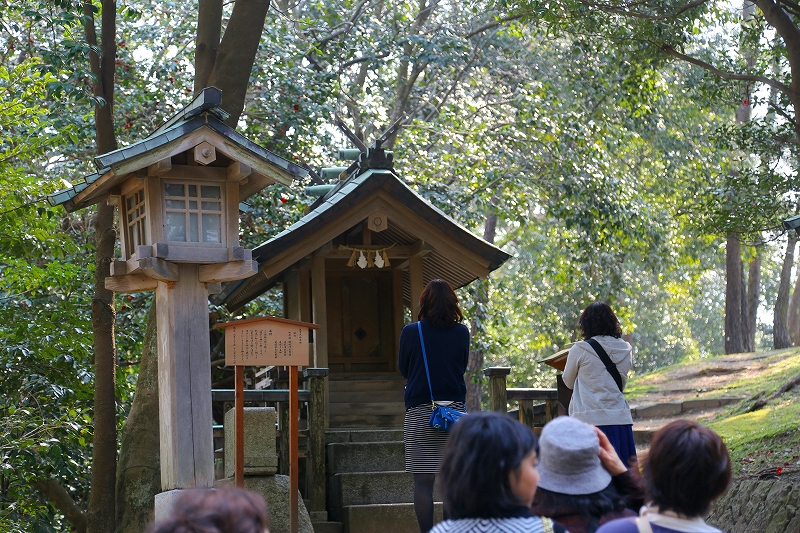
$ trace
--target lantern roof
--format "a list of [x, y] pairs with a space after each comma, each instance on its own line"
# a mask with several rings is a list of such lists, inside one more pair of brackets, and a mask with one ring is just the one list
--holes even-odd
[[289, 185], [293, 179], [307, 177], [308, 171], [246, 138], [224, 123], [229, 115], [220, 107], [222, 95], [220, 90], [214, 87], [207, 87], [188, 105], [146, 138], [114, 151], [97, 156], [93, 160], [98, 171], [85, 177], [71, 187], [60, 190], [48, 196], [50, 205], [62, 205], [70, 212], [95, 204], [107, 197], [111, 190], [133, 176], [146, 175], [148, 167], [174, 155], [184, 152], [203, 142], [208, 142], [228, 159], [246, 164], [252, 169], [254, 174], [240, 190], [241, 200], [276, 182]]

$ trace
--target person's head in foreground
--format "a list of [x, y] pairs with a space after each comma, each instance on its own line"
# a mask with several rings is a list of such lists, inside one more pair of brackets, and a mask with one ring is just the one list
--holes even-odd
[[440, 483], [445, 509], [450, 519], [477, 518], [498, 518], [520, 516], [521, 509], [526, 513], [533, 500], [539, 478], [536, 468], [538, 449], [537, 437], [529, 428], [509, 417], [496, 413], [488, 412], [474, 414], [461, 418], [454, 428], [444, 453], [440, 474]]
[[671, 511], [687, 518], [699, 517], [708, 514], [712, 502], [725, 493], [731, 482], [731, 463], [727, 449], [721, 438], [713, 431], [692, 420], [677, 420], [661, 428], [653, 437], [650, 449], [643, 463], [643, 475], [649, 500], [660, 512]]
[[544, 426], [539, 440], [540, 448], [538, 471], [540, 478], [532, 513], [553, 518], [557, 521], [564, 517], [572, 523], [561, 522], [566, 529], [573, 530], [573, 524], [580, 523], [582, 530], [595, 532], [602, 518], [624, 516], [626, 503], [612, 484], [612, 476], [627, 471], [606, 439], [606, 454], [613, 455], [610, 466], [605, 466], [600, 456], [601, 448], [600, 433], [594, 427], [571, 417], [564, 416], [553, 419]]
[[220, 489], [188, 489], [182, 492], [176, 500], [169, 517], [149, 525], [146, 533], [267, 533], [267, 509], [263, 498], [258, 494], [236, 487], [227, 487]]

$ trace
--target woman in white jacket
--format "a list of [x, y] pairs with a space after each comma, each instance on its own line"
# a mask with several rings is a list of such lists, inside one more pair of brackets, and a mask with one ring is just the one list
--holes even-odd
[[[566, 386], [572, 389], [573, 393], [569, 408], [569, 415], [589, 424], [596, 426], [605, 433], [619, 456], [627, 466], [636, 453], [632, 427], [633, 423], [629, 406], [621, 391], [627, 381], [627, 373], [632, 367], [632, 346], [621, 338], [621, 327], [615, 314], [607, 303], [595, 302], [586, 307], [580, 315], [579, 325], [584, 340], [576, 343], [569, 351], [562, 378]], [[595, 341], [607, 355], [611, 365], [616, 368], [620, 381], [619, 385], [592, 345]]]

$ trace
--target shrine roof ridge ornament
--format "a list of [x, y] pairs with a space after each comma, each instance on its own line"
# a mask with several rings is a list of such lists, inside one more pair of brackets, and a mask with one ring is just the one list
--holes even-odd
[[[203, 128], [209, 129], [215, 134], [232, 143], [234, 149], [243, 150], [242, 154], [249, 154], [252, 160], [268, 163], [273, 173], [287, 181], [306, 177], [310, 173], [306, 169], [279, 156], [245, 137], [223, 122], [230, 115], [221, 108], [221, 91], [214, 87], [207, 87], [202, 90], [195, 99], [147, 137], [122, 148], [94, 157], [94, 163], [98, 171], [85, 177], [70, 187], [55, 192], [48, 196], [48, 202], [52, 205], [61, 205], [71, 212], [97, 203], [105, 192], [132, 173], [129, 163], [144, 159], [156, 150], [164, 150], [168, 145], [175, 144], [181, 139]], [[76, 197], [90, 186], [94, 186], [97, 192], [75, 201]], [[117, 173], [123, 166], [126, 167], [118, 176]], [[146, 167], [149, 163], [145, 161], [140, 168]]]

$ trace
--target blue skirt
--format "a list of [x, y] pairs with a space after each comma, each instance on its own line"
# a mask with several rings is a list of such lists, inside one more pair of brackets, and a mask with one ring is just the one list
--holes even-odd
[[632, 425], [603, 425], [597, 426], [608, 438], [611, 444], [626, 467], [630, 466], [631, 460], [636, 461], [636, 451], [632, 428]]

